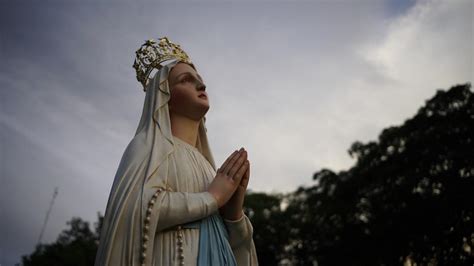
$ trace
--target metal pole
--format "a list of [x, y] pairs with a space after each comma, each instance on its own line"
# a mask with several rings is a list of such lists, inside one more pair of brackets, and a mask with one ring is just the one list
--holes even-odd
[[52, 199], [49, 206], [48, 210], [46, 214], [45, 220], [38, 240], [38, 244], [37, 245], [41, 244], [41, 242], [43, 235], [44, 232], [49, 218], [50, 213], [56, 197], [58, 193], [58, 187], [56, 187], [54, 191]]

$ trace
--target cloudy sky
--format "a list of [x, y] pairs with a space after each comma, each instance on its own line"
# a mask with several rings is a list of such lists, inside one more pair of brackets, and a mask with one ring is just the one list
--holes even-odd
[[153, 1], [52, 1], [0, 1], [0, 217], [0, 265], [12, 265], [34, 249], [55, 187], [60, 187], [42, 242], [53, 242], [71, 218], [76, 215], [94, 223], [98, 210], [103, 214], [113, 178], [124, 149], [132, 138], [140, 118], [144, 95], [131, 67], [135, 51], [146, 39], [166, 36], [183, 47], [193, 59], [206, 83], [211, 103], [207, 118], [208, 133], [216, 162], [219, 166], [231, 151], [242, 146], [248, 149], [252, 170], [250, 188], [255, 191], [274, 192], [289, 192], [303, 185], [310, 185], [313, 173], [324, 167], [337, 171], [349, 168], [354, 162], [346, 153], [352, 142], [376, 140], [382, 128], [400, 124], [415, 113], [419, 107], [438, 90], [473, 80], [473, 0], [376, 0], [266, 1], [161, 2]]

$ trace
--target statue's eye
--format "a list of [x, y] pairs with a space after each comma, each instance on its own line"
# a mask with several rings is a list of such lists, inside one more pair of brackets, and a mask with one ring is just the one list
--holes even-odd
[[191, 82], [192, 80], [192, 78], [188, 76], [187, 76], [182, 79], [181, 80], [182, 83]]

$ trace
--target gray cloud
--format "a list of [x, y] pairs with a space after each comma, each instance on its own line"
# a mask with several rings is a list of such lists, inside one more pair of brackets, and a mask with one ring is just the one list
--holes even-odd
[[138, 124], [144, 96], [131, 68], [134, 52], [144, 39], [166, 35], [183, 46], [193, 59], [206, 82], [212, 106], [207, 116], [209, 136], [217, 164], [221, 163], [233, 149], [244, 146], [249, 150], [252, 166], [251, 189], [258, 191], [290, 191], [301, 185], [309, 185], [314, 172], [323, 167], [339, 170], [347, 168], [353, 163], [345, 151], [354, 140], [374, 140], [382, 128], [403, 122], [438, 88], [472, 80], [472, 6], [472, 2], [467, 1], [418, 1], [415, 6], [413, 1], [363, 1], [356, 4], [348, 1], [320, 1], [316, 3], [210, 3], [203, 5], [192, 3], [159, 3], [143, 2], [139, 4], [116, 3], [98, 4], [73, 2], [66, 4], [54, 2], [39, 6], [28, 4], [3, 4], [0, 13], [1, 42], [0, 93], [1, 163], [0, 210], [3, 218], [1, 222], [0, 265], [10, 265], [34, 249], [55, 185], [60, 188], [44, 238], [45, 242], [53, 241], [73, 215], [95, 222], [97, 210], [103, 213], [118, 163]]

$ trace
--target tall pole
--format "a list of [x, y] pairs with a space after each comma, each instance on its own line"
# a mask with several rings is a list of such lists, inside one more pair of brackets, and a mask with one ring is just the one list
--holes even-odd
[[44, 232], [49, 218], [50, 213], [56, 197], [58, 193], [58, 187], [55, 187], [55, 188], [52, 199], [49, 206], [48, 210], [46, 214], [45, 220], [38, 240], [38, 244], [37, 245], [41, 244], [41, 242], [43, 235]]

